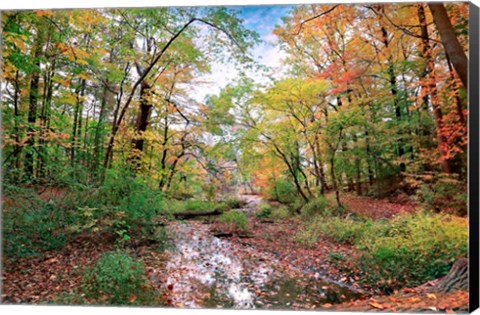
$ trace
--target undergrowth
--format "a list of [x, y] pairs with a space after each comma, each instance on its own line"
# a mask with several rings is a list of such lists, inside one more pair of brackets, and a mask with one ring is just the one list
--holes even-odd
[[143, 261], [132, 257], [129, 253], [119, 249], [115, 251], [104, 253], [96, 263], [96, 264], [85, 271], [82, 281], [82, 291], [86, 298], [100, 304], [127, 305], [156, 305], [159, 301], [159, 297], [146, 275], [146, 271]]
[[249, 229], [247, 216], [242, 212], [234, 210], [232, 210], [221, 215], [218, 220], [221, 223], [226, 226], [226, 230], [233, 232], [247, 232]]
[[351, 244], [355, 246], [359, 253], [358, 257], [348, 260], [338, 260], [338, 266], [343, 272], [359, 276], [361, 283], [369, 286], [382, 293], [389, 293], [404, 286], [413, 287], [442, 276], [446, 274], [455, 260], [467, 254], [467, 242], [468, 232], [466, 219], [455, 216], [425, 212], [421, 212], [413, 214], [405, 214], [390, 220], [383, 219], [375, 221], [356, 218], [350, 218], [331, 216], [318, 216], [296, 235], [297, 241], [308, 246], [317, 243], [321, 237], [329, 238], [338, 243]]

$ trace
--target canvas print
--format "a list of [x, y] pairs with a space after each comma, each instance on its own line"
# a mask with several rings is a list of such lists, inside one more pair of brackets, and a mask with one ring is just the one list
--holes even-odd
[[468, 311], [468, 127], [468, 89], [479, 88], [468, 84], [469, 36], [469, 4], [464, 2], [323, 4], [23, 10], [2, 12], [2, 304], [117, 305], [174, 308], [198, 308], [462, 313]]

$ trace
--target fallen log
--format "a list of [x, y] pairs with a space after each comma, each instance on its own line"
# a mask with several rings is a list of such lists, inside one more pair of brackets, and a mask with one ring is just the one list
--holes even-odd
[[175, 219], [189, 219], [197, 217], [208, 216], [217, 215], [221, 215], [223, 212], [217, 209], [218, 210], [200, 212], [196, 212], [194, 211], [188, 212], [174, 213], [173, 215]]
[[222, 237], [232, 237], [233, 235], [233, 233], [225, 232], [217, 232], [219, 233], [215, 233], [212, 235], [219, 238]]

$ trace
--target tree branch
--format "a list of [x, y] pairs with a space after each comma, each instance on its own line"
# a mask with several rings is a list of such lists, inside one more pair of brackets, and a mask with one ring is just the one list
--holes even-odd
[[339, 6], [340, 5], [334, 5], [334, 6], [327, 10], [317, 15], [307, 19], [303, 21], [299, 24], [299, 28], [297, 32], [290, 34], [295, 36], [299, 35], [303, 27], [303, 25], [313, 20], [321, 17], [331, 12]]

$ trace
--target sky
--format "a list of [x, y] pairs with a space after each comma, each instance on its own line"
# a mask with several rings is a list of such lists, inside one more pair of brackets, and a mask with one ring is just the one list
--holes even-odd
[[[281, 18], [286, 15], [292, 10], [293, 6], [287, 5], [269, 5], [265, 6], [232, 6], [228, 8], [238, 11], [238, 16], [243, 20], [243, 24], [245, 28], [256, 31], [260, 36], [262, 42], [254, 46], [250, 51], [255, 61], [262, 65], [271, 67], [275, 77], [279, 78], [283, 73], [281, 67], [282, 60], [286, 55], [280, 48], [277, 37], [272, 33], [276, 26], [282, 23]], [[222, 88], [233, 81], [239, 75], [239, 71], [232, 64], [224, 64], [214, 61], [211, 67], [211, 73], [203, 75], [197, 80], [206, 83], [193, 86], [191, 97], [198, 102], [204, 102], [207, 95], [218, 94]], [[264, 82], [265, 78], [256, 71], [246, 71], [247, 75], [260, 83]]]

